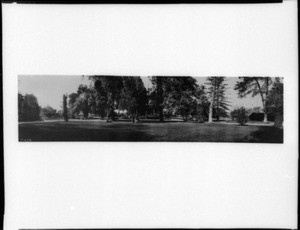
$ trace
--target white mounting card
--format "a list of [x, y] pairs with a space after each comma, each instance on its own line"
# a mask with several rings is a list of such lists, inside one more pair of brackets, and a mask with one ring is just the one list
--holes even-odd
[[[3, 88], [4, 130], [5, 192], [5, 209], [4, 230], [28, 229], [83, 228], [133, 228], [137, 227], [152, 228], [164, 227], [195, 228], [297, 228], [298, 112], [298, 85], [297, 0], [273, 4], [229, 4], [125, 5], [62, 5], [2, 4], [3, 18]], [[206, 77], [211, 76], [237, 77], [242, 76], [284, 77], [284, 140], [282, 144], [259, 143], [155, 142], [20, 142], [18, 136], [18, 76], [23, 75], [94, 75], [98, 74], [138, 76], [177, 75]], [[64, 86], [58, 82], [57, 89]]]

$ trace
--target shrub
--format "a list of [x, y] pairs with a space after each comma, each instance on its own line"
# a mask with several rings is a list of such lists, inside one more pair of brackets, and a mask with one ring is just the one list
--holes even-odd
[[234, 110], [230, 112], [230, 116], [232, 120], [232, 121], [236, 120], [237, 116], [237, 109]]
[[41, 119], [40, 117], [40, 113], [41, 109], [38, 103], [38, 101], [35, 95], [31, 94], [27, 94], [24, 96], [23, 97], [20, 93], [18, 96], [19, 100], [19, 121], [37, 121]]
[[239, 107], [241, 108], [235, 109], [235, 110], [231, 112], [231, 116], [237, 120], [237, 121], [240, 125], [244, 125], [248, 122], [249, 118], [247, 110], [243, 107]]
[[42, 115], [48, 118], [56, 118], [57, 112], [55, 108], [54, 110], [51, 106], [47, 105], [46, 107], [42, 108], [41, 113], [42, 111]]

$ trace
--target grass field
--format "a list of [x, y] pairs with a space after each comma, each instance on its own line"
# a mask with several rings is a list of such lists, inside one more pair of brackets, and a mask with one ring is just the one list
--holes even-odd
[[72, 120], [68, 122], [60, 121], [47, 122], [25, 123], [19, 124], [19, 141], [149, 141], [192, 142], [244, 142], [267, 143], [283, 143], [283, 130], [272, 126], [256, 126], [252, 125], [246, 126], [240, 126], [236, 124], [204, 123], [163, 122], [165, 123], [151, 122], [132, 123], [128, 122], [117, 122], [107, 123], [103, 121], [95, 120]]

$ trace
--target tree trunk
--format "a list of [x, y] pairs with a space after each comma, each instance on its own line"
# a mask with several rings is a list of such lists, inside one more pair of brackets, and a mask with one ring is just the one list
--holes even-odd
[[108, 106], [107, 111], [107, 122], [110, 122], [109, 115], [109, 110], [110, 110]]
[[211, 123], [213, 122], [213, 107], [215, 96], [216, 84], [216, 80], [214, 77], [214, 83], [212, 87], [212, 91], [211, 100], [209, 108], [209, 115], [208, 122]]
[[267, 116], [266, 101], [262, 94], [261, 92], [261, 94], [263, 105], [264, 118], [263, 122], [266, 123], [268, 120]]
[[266, 101], [268, 97], [269, 91], [269, 79], [267, 76], [266, 81], [266, 91], [265, 95], [264, 108], [264, 114], [265, 112], [264, 117], [264, 123], [268, 122], [267, 113], [267, 108]]
[[163, 114], [163, 110], [161, 106], [160, 105], [159, 112], [159, 121], [162, 122], [164, 121]]
[[163, 114], [163, 110], [162, 106], [163, 100], [163, 96], [162, 81], [162, 77], [157, 77], [157, 83], [156, 81], [157, 85], [157, 97], [158, 109], [159, 117], [159, 121], [162, 122], [164, 121]]
[[136, 111], [135, 117], [135, 121], [136, 123], [139, 122], [138, 113], [138, 111]]
[[112, 97], [113, 97], [112, 93], [108, 92], [107, 95], [107, 122], [111, 122], [111, 116], [110, 118], [111, 110], [113, 110], [113, 102]]
[[216, 100], [216, 108], [215, 110], [216, 114], [216, 118], [218, 122], [220, 117], [219, 114], [219, 83], [216, 88], [216, 94], [217, 92], [216, 98], [217, 102]]
[[87, 119], [88, 119], [88, 111], [85, 111], [84, 114], [84, 118]]
[[266, 101], [262, 96], [263, 106], [264, 118], [263, 123], [267, 123], [268, 122], [267, 113], [266, 105]]
[[[263, 106], [264, 118], [263, 122], [265, 123], [269, 120], [267, 118], [266, 103], [266, 97], [264, 97], [261, 87], [258, 80], [255, 78], [255, 80], [259, 89], [259, 90], [261, 97]], [[268, 85], [267, 86], [267, 92], [268, 90]], [[266, 84], [268, 84], [268, 83], [267, 81]]]
[[264, 112], [264, 118], [263, 122], [266, 123], [268, 122], [267, 113], [268, 112]]
[[212, 96], [209, 108], [209, 116], [208, 121], [210, 124], [213, 120], [213, 109], [214, 95], [214, 90], [212, 93]]

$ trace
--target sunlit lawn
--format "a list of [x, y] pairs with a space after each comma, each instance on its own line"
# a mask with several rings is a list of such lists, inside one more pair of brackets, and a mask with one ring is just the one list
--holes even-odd
[[103, 121], [95, 120], [80, 120], [72, 121], [66, 122], [62, 121], [19, 124], [19, 140], [22, 141], [161, 141], [184, 142], [248, 142], [271, 143], [283, 143], [283, 130], [270, 126], [240, 126], [236, 124], [204, 123], [165, 122], [164, 123], [152, 122], [131, 123], [129, 122], [117, 122], [107, 123]]

